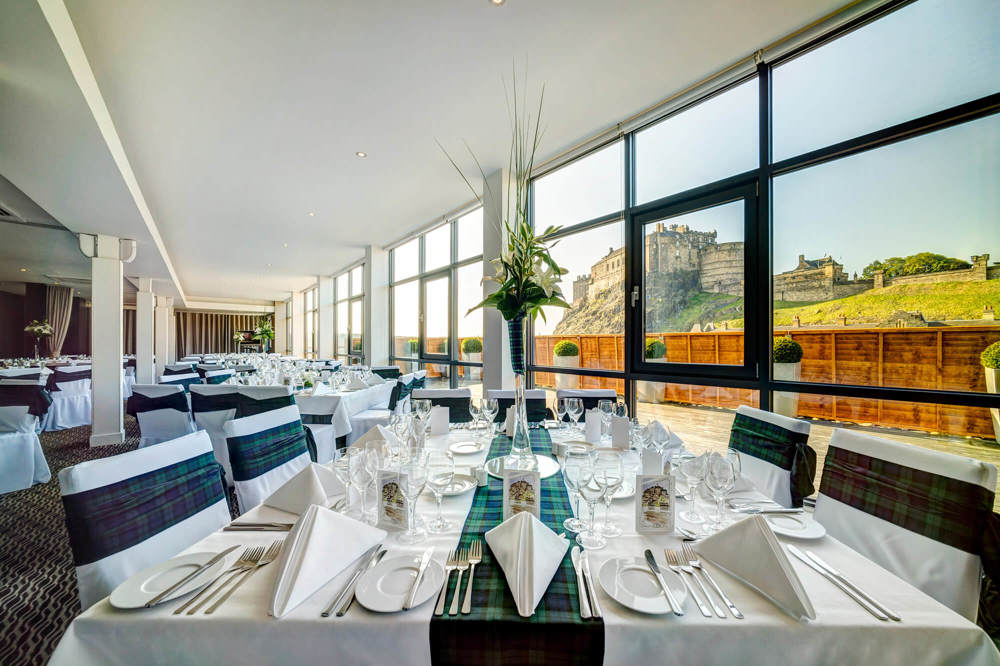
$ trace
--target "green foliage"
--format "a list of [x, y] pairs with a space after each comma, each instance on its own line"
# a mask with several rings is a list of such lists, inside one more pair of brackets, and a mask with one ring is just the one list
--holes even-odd
[[1000, 340], [987, 347], [981, 354], [981, 361], [983, 366], [987, 368], [1000, 369]]
[[256, 340], [269, 341], [274, 339], [274, 330], [270, 318], [260, 318], [254, 332], [254, 339]]
[[971, 264], [963, 260], [929, 252], [923, 252], [905, 257], [891, 257], [882, 261], [876, 260], [864, 268], [861, 276], [870, 280], [878, 270], [884, 271], [884, 275], [889, 278], [901, 276], [931, 273], [945, 271], [971, 268]]
[[773, 346], [773, 359], [774, 363], [797, 363], [801, 361], [803, 354], [802, 346], [799, 343], [788, 337], [774, 339]]
[[417, 339], [409, 339], [406, 344], [405, 349], [405, 353], [412, 355], [417, 355], [419, 347], [419, 343]]
[[578, 356], [579, 354], [579, 348], [574, 342], [567, 340], [562, 340], [555, 345], [553, 352], [555, 356], [563, 357]]
[[655, 338], [650, 338], [646, 340], [645, 351], [645, 358], [650, 359], [656, 359], [663, 358], [666, 353], [666, 347], [663, 342]]
[[461, 347], [463, 353], [469, 354], [482, 353], [482, 340], [478, 337], [470, 337], [464, 339]]

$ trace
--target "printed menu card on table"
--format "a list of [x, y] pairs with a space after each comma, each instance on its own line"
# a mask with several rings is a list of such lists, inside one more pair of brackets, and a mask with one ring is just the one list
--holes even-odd
[[378, 527], [387, 530], [402, 530], [407, 528], [408, 515], [407, 506], [407, 501], [400, 487], [400, 477], [406, 475], [395, 471], [384, 470], [379, 472], [378, 479], [379, 494], [378, 499]]
[[502, 511], [503, 521], [518, 513], [527, 512], [540, 519], [540, 499], [541, 491], [539, 471], [511, 470], [505, 470], [504, 475]]
[[636, 532], [640, 534], [668, 534], [674, 532], [675, 516], [673, 478], [668, 474], [655, 474], [653, 475], [637, 475], [636, 482], [635, 507], [636, 507], [635, 524]]

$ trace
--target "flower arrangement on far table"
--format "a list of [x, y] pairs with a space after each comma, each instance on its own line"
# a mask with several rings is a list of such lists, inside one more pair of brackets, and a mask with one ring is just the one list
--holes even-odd
[[44, 337], [51, 337], [54, 333], [54, 328], [45, 320], [32, 320], [25, 326], [24, 331], [35, 339], [34, 346], [34, 358], [39, 359], [39, 349], [40, 339]]
[[270, 341], [274, 340], [274, 332], [273, 327], [269, 319], [263, 318], [258, 321], [258, 323], [254, 331], [254, 339], [262, 342], [264, 352], [268, 351]]

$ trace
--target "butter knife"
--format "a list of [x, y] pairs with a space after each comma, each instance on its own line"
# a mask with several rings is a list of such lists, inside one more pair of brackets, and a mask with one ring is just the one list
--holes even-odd
[[147, 608], [154, 606], [166, 597], [222, 559], [231, 552], [242, 546], [242, 544], [236, 544], [217, 554], [204, 564], [183, 578], [155, 596], [143, 605]]
[[592, 578], [588, 555], [584, 553], [581, 558], [582, 562], [582, 568], [590, 595], [592, 615], [596, 618], [603, 618], [602, 609], [598, 597], [598, 593]]
[[580, 560], [581, 550], [579, 546], [574, 546], [571, 551], [571, 560], [576, 573], [581, 618], [586, 619], [592, 617], [592, 615], [587, 592], [582, 572]]
[[866, 610], [878, 619], [882, 621], [889, 621], [889, 617], [880, 610], [874, 606], [826, 571], [810, 559], [801, 551], [793, 545], [789, 544], [786, 547], [793, 555], [830, 582], [840, 589]]
[[235, 528], [262, 528], [285, 529], [290, 530], [294, 525], [294, 523], [286, 522], [234, 522], [226, 527]]
[[896, 613], [880, 602], [875, 599], [845, 576], [839, 571], [828, 564], [817, 555], [810, 551], [805, 551], [805, 554], [818, 565], [841, 582], [852, 588], [855, 592], [884, 613], [892, 620], [897, 622], [901, 621], [901, 617]]
[[346, 584], [337, 596], [321, 614], [322, 617], [328, 617], [334, 609], [340, 605], [348, 594], [353, 592], [354, 585], [360, 576], [375, 560], [381, 548], [381, 544], [378, 544], [367, 551], [362, 557], [365, 558], [357, 567]]
[[684, 615], [683, 609], [679, 606], [670, 589], [666, 584], [659, 567], [650, 549], [646, 549], [644, 555], [649, 567], [658, 581], [665, 595], [672, 612], [678, 616]]
[[424, 552], [421, 558], [418, 570], [406, 599], [402, 606], [402, 610], [408, 610], [412, 607], [418, 588], [433, 554], [434, 548], [429, 546]]

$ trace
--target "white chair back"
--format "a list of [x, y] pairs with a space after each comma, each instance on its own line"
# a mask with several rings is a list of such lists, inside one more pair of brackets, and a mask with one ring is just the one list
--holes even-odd
[[[30, 487], [35, 483], [46, 482], [52, 477], [36, 432], [38, 418], [29, 412], [29, 405], [8, 405], [0, 408], [0, 495]], [[34, 386], [34, 382], [27, 382], [24, 384]]]
[[[513, 400], [515, 397], [515, 391], [510, 389], [487, 389], [487, 399], [508, 400]], [[539, 399], [546, 400], [546, 391], [543, 389], [531, 389], [524, 391], [524, 396], [526, 400], [535, 400]]]
[[[763, 493], [783, 507], [791, 508], [797, 504], [793, 501], [792, 482], [792, 471], [745, 452], [738, 452], [740, 458], [741, 476], [749, 480]], [[791, 432], [808, 437], [810, 433], [810, 426], [808, 422], [742, 405], [737, 408], [737, 414], [777, 426]]]
[[210, 370], [205, 372], [204, 377], [205, 384], [221, 384], [225, 382], [235, 375], [235, 371], [230, 369], [220, 369], [218, 370]]
[[185, 373], [187, 374], [161, 375], [159, 383], [162, 385], [180, 385], [186, 393], [189, 386], [193, 384], [198, 384], [202, 383], [201, 376], [196, 373]]
[[29, 407], [26, 405], [17, 405], [0, 407], [0, 433], [34, 433], [37, 423], [37, 417], [28, 413]]
[[[187, 397], [182, 386], [168, 385], [134, 385], [133, 396], [127, 404], [127, 410], [137, 418], [140, 431], [140, 448], [150, 446], [181, 437], [196, 431], [191, 416]], [[169, 396], [179, 396], [168, 403]], [[183, 405], [184, 411], [177, 409]]]
[[224, 468], [228, 485], [232, 486], [233, 480], [225, 434], [223, 428], [225, 423], [235, 418], [237, 403], [237, 386], [221, 384], [217, 385], [191, 385], [190, 393], [193, 418], [197, 427], [207, 432], [211, 440], [216, 459]]

